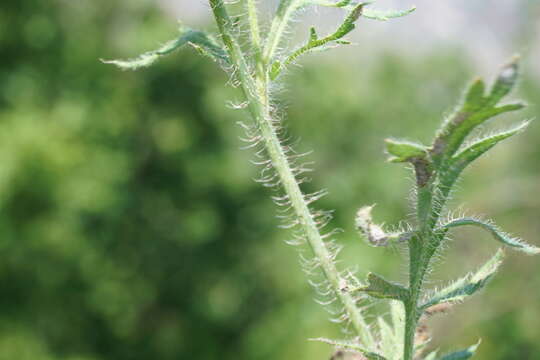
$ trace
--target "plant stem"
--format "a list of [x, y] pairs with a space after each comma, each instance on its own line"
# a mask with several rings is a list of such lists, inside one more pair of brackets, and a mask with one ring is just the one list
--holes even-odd
[[414, 356], [414, 344], [417, 326], [419, 319], [422, 314], [419, 308], [419, 301], [424, 281], [431, 259], [439, 244], [439, 240], [437, 236], [433, 234], [433, 230], [438, 218], [440, 208], [435, 203], [433, 198], [433, 194], [438, 192], [433, 181], [423, 185], [418, 185], [417, 194], [417, 223], [419, 230], [418, 235], [409, 240], [409, 296], [404, 303], [406, 316], [403, 360], [412, 360]]
[[[242, 50], [232, 35], [231, 22], [222, 0], [209, 0], [224, 43], [236, 68], [243, 92], [249, 104], [248, 109], [258, 127], [270, 160], [291, 203], [292, 207], [300, 225], [315, 256], [318, 260], [324, 274], [336, 296], [343, 305], [346, 313], [355, 331], [364, 345], [373, 344], [373, 339], [366, 323], [353, 297], [347, 292], [341, 290], [341, 281], [339, 273], [325, 244], [303, 194], [295, 177], [275, 129], [270, 113], [270, 104], [268, 92], [269, 80], [265, 63], [258, 63], [265, 70], [262, 74], [257, 71], [255, 77], [251, 74]], [[254, 25], [254, 21], [250, 21], [250, 26]], [[274, 38], [271, 33], [268, 38]], [[264, 61], [260, 58], [257, 62]]]
[[403, 360], [412, 360], [414, 355], [414, 343], [417, 325], [420, 315], [418, 308], [418, 303], [425, 274], [429, 260], [430, 259], [426, 259], [424, 245], [425, 239], [418, 236], [410, 240], [409, 246], [410, 260], [410, 273], [409, 278], [410, 288], [409, 296], [405, 302], [405, 315], [404, 350]]
[[[254, 56], [256, 64], [257, 75], [257, 79], [264, 79], [264, 67], [262, 59], [262, 44], [260, 34], [260, 30], [257, 11], [255, 0], [246, 0], [248, 14], [251, 39], [252, 46], [254, 50]], [[259, 87], [263, 87], [263, 84], [259, 82]]]
[[265, 65], [268, 65], [278, 48], [282, 38], [292, 17], [292, 16], [297, 8], [299, 0], [281, 0], [275, 17], [272, 22], [269, 34], [266, 40], [263, 52], [263, 61]]

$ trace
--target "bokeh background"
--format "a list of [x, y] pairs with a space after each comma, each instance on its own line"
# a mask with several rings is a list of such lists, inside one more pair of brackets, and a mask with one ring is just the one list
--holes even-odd
[[[225, 85], [227, 78], [214, 64], [187, 49], [160, 61], [155, 67], [137, 72], [122, 72], [97, 60], [136, 55], [175, 36], [178, 18], [188, 25], [213, 30], [207, 5], [201, 0], [48, 0], [2, 0], [0, 7], [0, 360], [39, 360], [246, 359], [299, 360], [329, 359], [332, 349], [306, 339], [317, 337], [341, 338], [339, 327], [327, 321], [328, 315], [313, 300], [313, 293], [300, 269], [296, 252], [283, 242], [291, 235], [279, 228], [269, 191], [253, 182], [258, 169], [249, 163], [252, 153], [241, 150], [240, 130], [234, 123], [246, 115], [225, 107], [227, 101], [240, 99], [240, 93]], [[367, 246], [353, 230], [354, 212], [360, 205], [378, 203], [376, 218], [393, 224], [407, 216], [410, 175], [403, 167], [384, 162], [382, 139], [392, 135], [427, 141], [443, 116], [450, 111], [468, 80], [475, 74], [490, 76], [512, 53], [521, 52], [525, 61], [519, 95], [531, 104], [524, 113], [496, 120], [496, 127], [503, 127], [513, 121], [540, 115], [540, 3], [535, 0], [494, 1], [446, 0], [417, 0], [418, 11], [407, 18], [384, 23], [362, 20], [353, 39], [358, 45], [311, 57], [288, 73], [279, 97], [291, 135], [302, 138], [298, 150], [315, 150], [316, 171], [307, 189], [327, 188], [331, 195], [320, 201], [321, 208], [336, 209], [333, 225], [344, 230], [337, 238], [345, 247], [341, 265], [356, 265], [360, 276], [371, 270], [395, 279], [405, 279], [404, 259], [399, 249], [375, 249]], [[540, 359], [540, 260], [509, 252], [507, 263], [487, 291], [432, 322], [434, 345], [451, 351], [483, 339], [478, 359]], [[540, 126], [534, 121], [529, 131], [500, 146], [468, 171], [452, 204], [496, 219], [505, 229], [540, 245]], [[433, 276], [448, 280], [474, 268], [498, 247], [496, 243], [480, 231], [459, 231]], [[318, 23], [322, 30], [331, 29], [340, 15], [339, 11], [308, 11], [290, 43], [304, 39], [305, 24]], [[380, 1], [379, 7], [409, 6], [408, 1]], [[276, 2], [262, 0], [265, 20]]]

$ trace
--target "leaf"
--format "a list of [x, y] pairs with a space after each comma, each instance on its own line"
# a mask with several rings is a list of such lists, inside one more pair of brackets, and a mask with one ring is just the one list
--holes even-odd
[[454, 220], [440, 227], [439, 230], [450, 229], [450, 228], [468, 225], [476, 226], [488, 231], [495, 239], [501, 242], [506, 245], [515, 249], [532, 255], [540, 253], [540, 248], [530, 245], [524, 242], [518, 238], [515, 238], [504, 232], [499, 229], [496, 225], [491, 222], [487, 221], [481, 221], [481, 220], [469, 217]]
[[404, 301], [408, 298], [409, 292], [406, 288], [399, 284], [388, 281], [378, 275], [370, 272], [367, 277], [367, 285], [354, 289], [354, 291], [359, 291], [364, 292], [372, 297], [382, 299], [390, 299]]
[[[323, 38], [319, 38], [314, 28], [310, 28], [310, 35], [306, 44], [295, 50], [283, 60], [276, 60], [271, 63], [269, 73], [271, 80], [275, 80], [287, 66], [294, 62], [301, 56], [314, 51], [326, 49], [339, 45], [347, 45], [351, 42], [341, 39], [355, 29], [355, 22], [362, 16], [371, 19], [386, 21], [391, 18], [404, 16], [414, 11], [415, 7], [401, 11], [382, 11], [365, 8], [373, 2], [361, 2], [350, 0], [333, 1], [329, 0], [282, 0], [279, 7], [275, 18], [272, 24], [270, 33], [277, 30], [281, 24], [288, 23], [293, 14], [300, 9], [311, 5], [340, 8], [349, 12], [337, 30], [333, 33]], [[277, 48], [276, 40], [272, 37], [269, 48]], [[273, 54], [273, 50], [266, 50], [265, 58], [270, 58], [268, 53]]]
[[441, 175], [441, 183], [443, 188], [450, 188], [455, 182], [461, 173], [468, 165], [488, 151], [500, 142], [516, 134], [521, 132], [529, 125], [529, 121], [526, 121], [508, 130], [497, 133], [478, 140], [469, 145], [454, 155], [450, 161], [447, 172]]
[[[403, 10], [380, 10], [367, 8], [363, 11], [362, 16], [369, 19], [382, 21], [386, 21], [393, 18], [403, 17], [415, 11], [417, 7], [413, 6], [411, 8]], [[330, 7], [337, 7], [351, 10], [350, 9], [359, 4], [361, 4], [365, 6], [373, 3], [373, 1], [363, 2], [360, 3], [355, 1], [349, 0], [336, 1], [322, 0], [305, 0], [305, 4], [309, 4]]]
[[204, 32], [187, 28], [180, 28], [180, 36], [176, 39], [168, 42], [160, 48], [156, 50], [147, 52], [134, 59], [124, 60], [101, 60], [107, 64], [113, 64], [124, 70], [135, 70], [144, 67], [148, 67], [161, 57], [169, 54], [187, 44], [191, 45], [202, 54], [209, 57], [215, 61], [220, 61], [228, 64], [230, 61], [226, 52], [215, 40]]
[[462, 360], [471, 358], [475, 353], [477, 349], [481, 342], [482, 341], [478, 341], [478, 343], [469, 347], [469, 348], [443, 356], [440, 360]]
[[465, 94], [462, 104], [454, 114], [445, 121], [442, 128], [438, 133], [432, 145], [431, 154], [436, 169], [445, 170], [448, 164], [449, 159], [457, 152], [466, 138], [474, 129], [488, 120], [496, 116], [507, 112], [519, 110], [526, 105], [522, 103], [516, 103], [499, 106], [496, 106], [502, 98], [508, 94], [514, 86], [516, 81], [517, 75], [518, 59], [514, 58], [511, 63], [503, 67], [499, 75], [488, 96], [484, 96], [485, 87], [481, 79], [477, 79], [471, 84]]
[[[325, 0], [304, 0], [304, 6], [307, 5], [315, 5], [329, 7], [345, 8], [349, 7], [349, 8], [354, 6], [359, 3], [352, 0], [343, 0], [339, 1]], [[371, 2], [363, 2], [362, 4], [366, 5], [370, 3]]]
[[312, 341], [317, 341], [329, 344], [334, 346], [359, 352], [368, 360], [387, 360], [386, 358], [378, 354], [369, 351], [365, 349], [358, 344], [354, 342], [350, 341], [338, 341], [325, 338], [313, 338], [315, 339], [308, 339]]
[[501, 264], [504, 257], [504, 253], [500, 248], [496, 254], [475, 273], [469, 274], [446, 287], [438, 291], [425, 303], [419, 308], [423, 311], [435, 305], [443, 303], [453, 303], [463, 301], [468, 296], [470, 296], [482, 289], [493, 276], [496, 272]]
[[491, 89], [490, 93], [487, 100], [487, 106], [491, 106], [497, 104], [500, 100], [511, 92], [515, 85], [517, 81], [519, 73], [519, 63], [520, 57], [516, 55], [507, 64], [503, 66], [494, 84]]
[[384, 11], [366, 8], [362, 14], [363, 17], [374, 20], [385, 21], [394, 18], [402, 17], [408, 15], [416, 10], [414, 6], [410, 8], [405, 10], [390, 10]]
[[438, 350], [434, 350], [436, 351], [433, 351], [427, 355], [424, 359], [425, 360], [436, 360], [436, 358], [438, 354]]
[[480, 78], [476, 78], [471, 84], [468, 89], [466, 93], [464, 102], [465, 106], [463, 107], [468, 111], [472, 111], [476, 110], [484, 105], [485, 101], [484, 92], [485, 94], [485, 82]]
[[412, 159], [419, 158], [425, 158], [427, 154], [427, 148], [423, 145], [407, 141], [390, 139], [385, 139], [386, 146], [386, 150], [391, 156], [387, 161], [394, 162], [407, 162]]
[[320, 49], [330, 44], [344, 44], [339, 40], [355, 29], [355, 23], [363, 11], [364, 3], [358, 3], [351, 7], [343, 22], [334, 33], [322, 38], [319, 38], [316, 32], [315, 28], [311, 27], [309, 38], [306, 44], [294, 51], [282, 62], [277, 61], [271, 64], [270, 76], [272, 80], [276, 79], [284, 68], [285, 68], [301, 56], [317, 49]]

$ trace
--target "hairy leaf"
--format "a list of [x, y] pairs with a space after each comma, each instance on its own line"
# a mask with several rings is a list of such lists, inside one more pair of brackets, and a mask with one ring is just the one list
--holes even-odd
[[500, 248], [496, 254], [475, 273], [469, 274], [446, 287], [437, 291], [427, 302], [419, 308], [423, 311], [432, 306], [443, 303], [453, 303], [463, 301], [468, 296], [472, 295], [482, 289], [493, 276], [496, 272], [501, 264], [504, 257], [504, 253]]
[[467, 217], [454, 220], [440, 227], [441, 230], [462, 226], [469, 225], [476, 226], [481, 228], [487, 231], [497, 240], [508, 246], [520, 251], [524, 252], [528, 254], [536, 254], [540, 253], [540, 248], [530, 245], [524, 242], [518, 238], [513, 237], [506, 233], [500, 230], [496, 225], [491, 222], [487, 221], [483, 221], [473, 218]]
[[306, 44], [293, 52], [283, 62], [277, 61], [272, 64], [270, 73], [271, 79], [277, 78], [283, 69], [295, 61], [299, 57], [305, 54], [324, 47], [331, 43], [337, 44], [339, 40], [355, 29], [355, 23], [361, 14], [363, 10], [364, 3], [359, 3], [352, 7], [343, 22], [335, 32], [323, 38], [319, 38], [314, 27], [311, 28], [309, 38]]
[[376, 353], [368, 351], [358, 344], [354, 342], [350, 341], [345, 341], [333, 340], [325, 338], [317, 338], [309, 340], [323, 342], [334, 346], [340, 348], [352, 350], [361, 353], [366, 359], [371, 360], [389, 360], [384, 357]]
[[397, 300], [404, 301], [408, 298], [409, 294], [408, 290], [404, 287], [396, 283], [390, 282], [381, 277], [380, 276], [370, 272], [367, 277], [367, 285], [360, 287], [354, 290], [364, 292], [371, 296], [375, 298], [384, 299], [392, 299]]
[[408, 15], [416, 10], [416, 7], [412, 7], [405, 10], [390, 10], [384, 11], [367, 8], [365, 10], [362, 14], [363, 17], [370, 19], [382, 21], [386, 21], [390, 19], [395, 18], [402, 17]]
[[471, 84], [466, 92], [462, 105], [457, 110], [444, 124], [442, 128], [438, 133], [432, 147], [432, 156], [436, 167], [445, 167], [448, 161], [458, 150], [468, 135], [476, 128], [490, 119], [503, 113], [522, 109], [525, 105], [522, 103], [516, 103], [499, 106], [496, 106], [502, 98], [510, 92], [516, 81], [518, 63], [517, 62], [518, 58], [514, 58], [511, 62], [502, 69], [488, 96], [484, 96], [485, 87], [482, 81], [478, 79]]
[[492, 106], [496, 104], [504, 97], [510, 93], [514, 87], [517, 81], [519, 73], [519, 56], [514, 56], [509, 63], [503, 66], [494, 84], [491, 89], [490, 93], [487, 99], [487, 106]]
[[455, 182], [461, 173], [468, 165], [488, 151], [500, 142], [524, 130], [529, 124], [528, 120], [508, 130], [497, 133], [478, 140], [469, 145], [454, 155], [450, 161], [447, 171], [442, 175], [441, 182], [444, 188], [450, 188]]
[[144, 67], [148, 67], [161, 57], [169, 54], [187, 44], [191, 45], [202, 54], [209, 57], [215, 61], [221, 61], [225, 63], [229, 63], [229, 58], [226, 52], [212, 37], [201, 31], [185, 28], [180, 28], [180, 35], [177, 39], [169, 41], [159, 49], [141, 54], [138, 58], [123, 60], [103, 60], [104, 63], [116, 65], [124, 70], [135, 70]]
[[471, 358], [475, 353], [481, 341], [480, 340], [477, 344], [473, 345], [468, 348], [467, 349], [452, 353], [446, 355], [439, 359], [442, 360], [463, 360]]
[[[316, 5], [328, 7], [332, 7], [343, 8], [352, 7], [358, 4], [358, 1], [348, 0], [335, 1], [329, 0], [302, 0], [304, 1], [304, 5]], [[362, 4], [366, 5], [372, 2], [362, 2]]]
[[394, 162], [407, 162], [415, 158], [422, 158], [426, 157], [427, 153], [427, 148], [423, 145], [402, 140], [386, 139], [385, 142], [387, 151], [391, 156], [387, 161]]
[[484, 106], [485, 102], [485, 96], [484, 98], [485, 90], [485, 83], [481, 78], [477, 78], [472, 82], [467, 91], [465, 96], [464, 105], [464, 111], [474, 111]]

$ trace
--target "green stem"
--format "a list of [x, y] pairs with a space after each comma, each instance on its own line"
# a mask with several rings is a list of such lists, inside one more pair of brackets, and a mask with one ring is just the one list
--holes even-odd
[[414, 343], [416, 330], [421, 313], [418, 307], [419, 299], [421, 294], [424, 279], [431, 257], [427, 252], [424, 245], [426, 240], [420, 237], [416, 237], [410, 241], [409, 254], [410, 252], [410, 277], [409, 281], [410, 285], [410, 290], [408, 299], [404, 303], [405, 307], [406, 319], [404, 337], [404, 360], [412, 360], [414, 356]]
[[265, 65], [269, 64], [277, 50], [289, 23], [290, 22], [295, 11], [296, 11], [301, 0], [281, 0], [275, 17], [272, 22], [269, 34], [266, 40], [263, 52], [263, 60]]
[[241, 48], [233, 37], [230, 20], [222, 0], [209, 0], [224, 43], [237, 70], [243, 92], [249, 104], [248, 109], [259, 128], [268, 155], [286, 193], [307, 239], [308, 243], [319, 262], [323, 272], [337, 298], [343, 305], [346, 313], [353, 327], [363, 344], [367, 346], [374, 343], [371, 333], [353, 297], [347, 292], [342, 291], [341, 287], [342, 281], [336, 267], [319, 231], [316, 223], [292, 170], [275, 129], [270, 113], [270, 104], [268, 92], [269, 79], [264, 71], [264, 78], [258, 72], [256, 77], [252, 76]]
[[262, 44], [260, 34], [260, 29], [256, 5], [254, 0], [246, 0], [246, 3], [248, 15], [250, 32], [252, 46], [254, 51], [254, 56], [256, 64], [257, 78], [260, 79], [264, 78], [264, 67], [262, 59]]
[[433, 195], [435, 186], [433, 180], [423, 186], [418, 186], [417, 203], [417, 219], [419, 230], [418, 236], [413, 237], [409, 242], [409, 298], [404, 302], [405, 307], [406, 317], [404, 337], [404, 351], [403, 360], [412, 360], [414, 357], [414, 343], [416, 331], [419, 319], [422, 314], [419, 308], [419, 301], [422, 291], [424, 280], [432, 257], [438, 245], [437, 237], [432, 236], [434, 220], [438, 216], [433, 212], [437, 206], [434, 206]]

